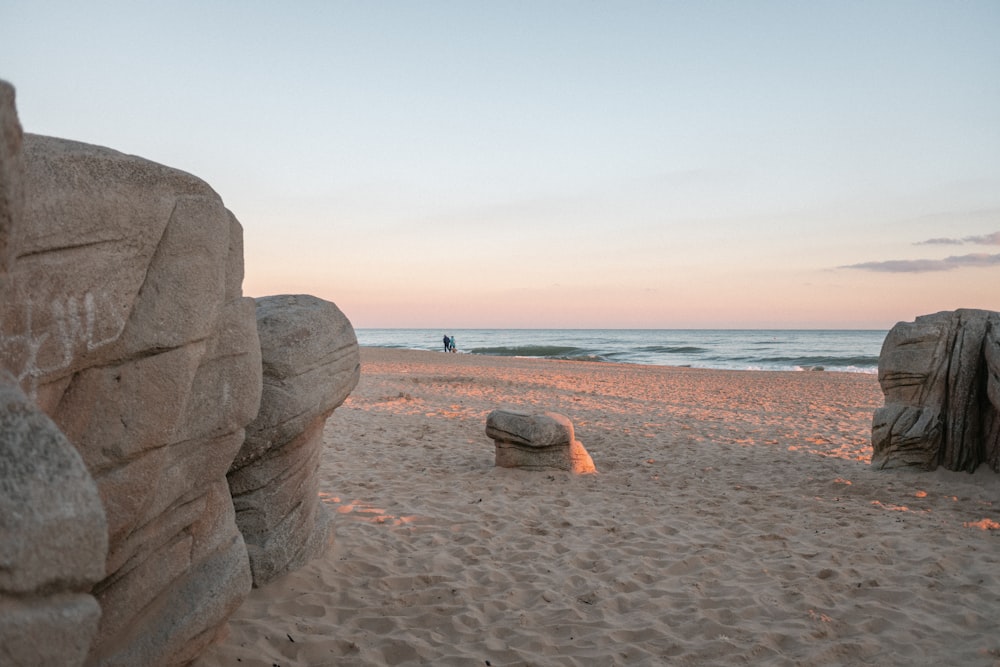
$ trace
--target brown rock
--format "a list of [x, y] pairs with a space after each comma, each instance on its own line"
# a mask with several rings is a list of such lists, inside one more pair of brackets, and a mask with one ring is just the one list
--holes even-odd
[[228, 475], [238, 524], [246, 542], [255, 585], [260, 585], [320, 554], [328, 542], [328, 515], [319, 500], [317, 473], [322, 445], [323, 425], [356, 385], [360, 374], [360, 359], [356, 338], [350, 322], [334, 304], [309, 295], [282, 295], [257, 299], [257, 322], [263, 366], [263, 391], [258, 416], [248, 427], [246, 439]]
[[253, 301], [242, 297], [242, 232], [213, 189], [189, 174], [105, 148], [34, 135], [24, 135], [25, 198], [23, 226], [18, 232], [14, 266], [0, 295], [0, 340], [3, 344], [2, 363], [72, 441], [94, 478], [108, 519], [109, 552], [99, 563], [102, 579], [92, 590], [105, 609], [88, 660], [94, 664], [169, 664], [187, 661], [211, 639], [250, 589], [249, 564], [224, 477], [242, 443], [244, 428], [258, 411], [261, 385], [260, 356]]
[[4, 276], [13, 264], [13, 253], [17, 244], [14, 235], [17, 231], [13, 222], [20, 219], [23, 213], [23, 167], [21, 153], [23, 133], [15, 108], [15, 92], [13, 87], [5, 81], [0, 80], [0, 290], [3, 289]]
[[[213, 639], [253, 585], [248, 550], [236, 521], [237, 506], [247, 527], [256, 576], [262, 582], [319, 553], [327, 542], [327, 519], [318, 500], [316, 476], [324, 421], [358, 382], [359, 360], [353, 328], [336, 306], [308, 296], [269, 298], [258, 303], [242, 297], [243, 229], [210, 187], [191, 175], [102, 147], [21, 133], [12, 109], [12, 90], [0, 83], [0, 362], [28, 397], [7, 401], [0, 386], [0, 621], [0, 664], [186, 665]], [[37, 450], [61, 441], [83, 476], [78, 480]], [[269, 381], [268, 401], [261, 407], [262, 367]], [[100, 536], [100, 554], [80, 541]], [[51, 430], [20, 427], [42, 419]], [[253, 438], [244, 446], [244, 430], [253, 421]], [[100, 526], [93, 525], [92, 508], [100, 510]], [[264, 366], [258, 328], [264, 333]], [[239, 491], [235, 508], [229, 484]], [[78, 495], [89, 488], [89, 504]]]
[[[21, 391], [12, 375], [0, 368], [0, 663], [12, 665], [82, 665], [94, 638], [101, 610], [89, 588], [103, 577], [107, 546], [107, 521], [95, 483], [76, 450], [46, 415]], [[8, 289], [23, 221], [23, 182], [22, 133], [14, 104], [14, 89], [0, 80], [0, 302]], [[0, 332], [0, 361], [9, 357], [12, 347]]]
[[559, 469], [581, 474], [597, 472], [592, 459], [580, 442], [575, 439], [573, 425], [567, 417], [556, 413], [531, 414], [501, 410], [494, 410], [487, 416], [486, 433], [495, 442], [495, 465], [499, 467], [533, 469]]
[[876, 410], [872, 425], [873, 465], [879, 468], [915, 466], [930, 470], [940, 465], [950, 470], [974, 471], [981, 463], [988, 462], [995, 471], [1000, 471], [1000, 403], [996, 400], [998, 367], [997, 338], [1000, 333], [1000, 314], [991, 311], [963, 309], [918, 317], [914, 323], [898, 323], [888, 334], [881, 351], [879, 365], [879, 381], [885, 396], [885, 406]]

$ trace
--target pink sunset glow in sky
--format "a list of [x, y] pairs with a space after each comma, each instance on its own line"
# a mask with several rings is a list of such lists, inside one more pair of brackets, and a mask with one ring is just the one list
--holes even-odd
[[920, 314], [961, 307], [1000, 308], [1000, 2], [983, 1], [539, 2], [64, 2], [0, 0], [0, 76], [14, 84], [24, 130], [108, 146], [194, 173], [212, 185], [245, 227], [246, 294], [310, 293], [336, 302], [357, 327], [885, 328]]

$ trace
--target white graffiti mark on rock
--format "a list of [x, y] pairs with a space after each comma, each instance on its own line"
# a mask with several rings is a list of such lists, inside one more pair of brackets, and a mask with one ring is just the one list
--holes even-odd
[[[84, 295], [82, 303], [72, 296], [66, 298], [65, 303], [56, 299], [51, 305], [52, 315], [65, 351], [64, 354], [65, 366], [72, 362], [74, 348], [82, 342], [88, 351], [93, 351], [115, 341], [121, 335], [126, 322], [116, 310], [107, 293], [100, 293], [100, 302], [93, 292], [88, 292]], [[107, 316], [98, 320], [98, 312]]]
[[47, 313], [38, 318], [34, 303], [29, 300], [24, 303], [19, 333], [6, 333], [0, 346], [8, 359], [21, 359], [20, 368], [10, 368], [26, 391], [34, 395], [39, 378], [68, 369], [81, 352], [92, 352], [118, 340], [127, 324], [125, 318], [107, 291], [88, 291], [82, 297], [70, 296], [55, 299], [48, 304]]

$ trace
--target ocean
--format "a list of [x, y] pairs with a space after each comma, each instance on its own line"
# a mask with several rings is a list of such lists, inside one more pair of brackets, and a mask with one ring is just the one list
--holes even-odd
[[797, 370], [823, 370], [847, 372], [876, 373], [881, 346], [888, 331], [870, 330], [745, 330], [485, 329], [430, 330], [426, 329], [356, 329], [359, 345], [364, 346], [443, 351], [443, 338], [445, 334], [455, 336], [458, 352], [484, 355], [530, 357], [719, 369], [780, 371]]

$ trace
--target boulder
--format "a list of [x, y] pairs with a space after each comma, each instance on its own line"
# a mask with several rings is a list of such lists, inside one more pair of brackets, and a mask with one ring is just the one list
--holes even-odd
[[535, 470], [546, 469], [557, 469], [583, 474], [597, 472], [593, 461], [581, 443], [575, 439], [573, 425], [568, 418], [560, 414], [549, 412], [533, 414], [494, 409], [487, 417], [486, 434], [495, 442], [495, 466]]
[[262, 357], [263, 387], [259, 413], [247, 428], [246, 439], [227, 475], [239, 526], [247, 546], [255, 585], [261, 585], [321, 554], [328, 543], [328, 515], [318, 496], [318, 474], [324, 424], [335, 408], [342, 404], [359, 380], [360, 360], [356, 337], [350, 322], [334, 304], [309, 295], [280, 295], [257, 299], [256, 317]]
[[41, 413], [16, 385], [11, 375], [0, 372], [0, 665], [83, 665], [97, 631], [102, 610], [89, 589], [103, 578], [107, 546], [107, 523], [96, 485], [76, 450], [48, 417]]
[[[335, 305], [307, 296], [270, 297], [258, 303], [242, 296], [243, 258], [242, 227], [208, 185], [189, 174], [105, 148], [22, 133], [13, 108], [13, 89], [0, 81], [0, 664], [178, 665], [190, 663], [213, 640], [252, 586], [317, 554], [327, 542], [327, 523], [318, 499], [316, 476], [324, 421], [357, 384], [360, 360], [352, 327]], [[237, 519], [231, 486], [252, 547], [254, 570]], [[262, 377], [268, 377], [268, 400], [261, 403]], [[243, 437], [252, 421], [253, 439]]]
[[879, 360], [879, 381], [885, 397], [885, 405], [874, 413], [872, 429], [873, 465], [878, 468], [912, 466], [930, 470], [942, 466], [950, 470], [972, 472], [985, 461], [994, 471], [1000, 472], [1000, 350], [1000, 313], [984, 310], [962, 309], [918, 317], [914, 322], [902, 322], [893, 327], [884, 341]]
[[[79, 454], [51, 420], [21, 391], [14, 377], [0, 368], [0, 665], [82, 665], [96, 635], [101, 609], [89, 589], [103, 578], [107, 547], [107, 522], [95, 483]], [[16, 237], [23, 215], [22, 133], [14, 103], [14, 89], [0, 80], [0, 296], [4, 293], [13, 264]], [[6, 350], [0, 337], [0, 351]]]
[[87, 662], [101, 665], [181, 664], [192, 659], [215, 635], [251, 588], [247, 553], [235, 521], [225, 476], [243, 441], [244, 428], [257, 413], [261, 391], [260, 356], [253, 300], [242, 297], [242, 228], [206, 183], [184, 172], [102, 147], [26, 134], [23, 145], [23, 224], [17, 224], [13, 266], [0, 294], [0, 362], [75, 446], [94, 480], [107, 517], [108, 555], [101, 563], [101, 580], [91, 589], [104, 611]]

